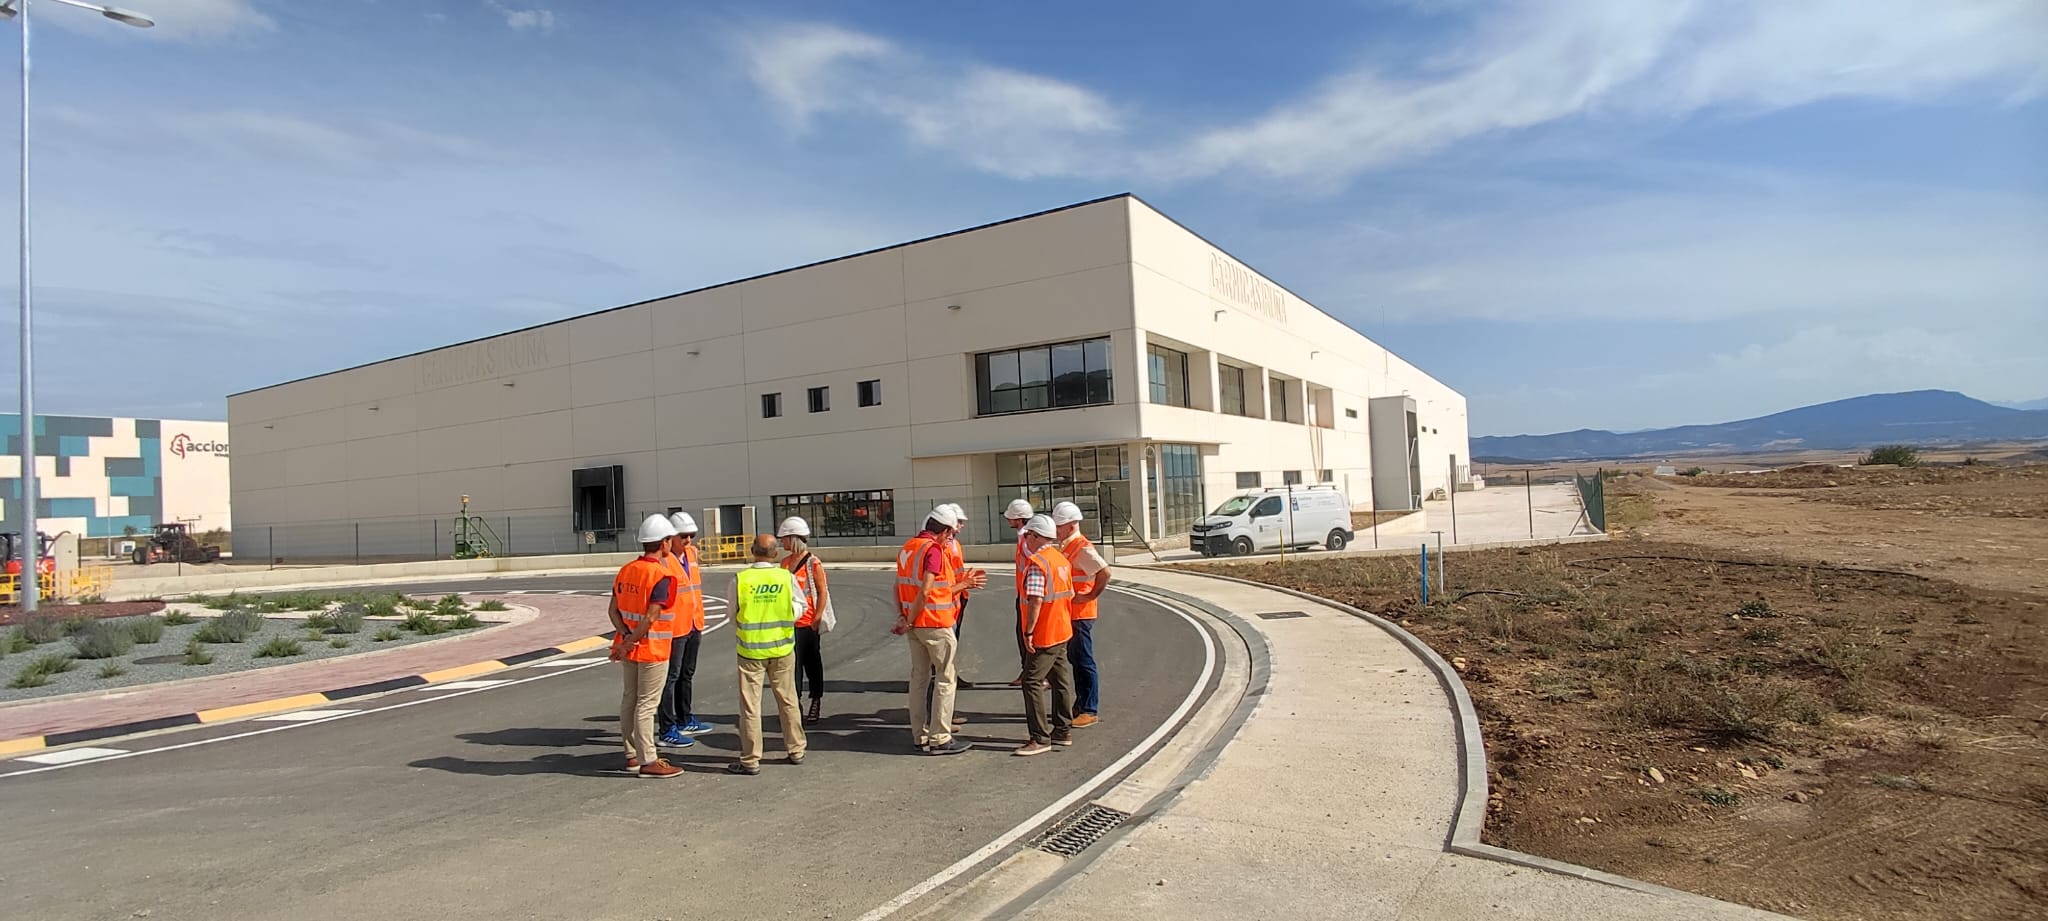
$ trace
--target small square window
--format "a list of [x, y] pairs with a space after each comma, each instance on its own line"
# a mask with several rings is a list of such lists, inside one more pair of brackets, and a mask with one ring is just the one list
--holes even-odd
[[1358, 418], [1358, 413], [1356, 409], [1348, 408], [1344, 411], [1346, 417], [1352, 419]]
[[881, 392], [881, 381], [877, 379], [858, 382], [857, 389], [858, 404], [862, 407], [880, 406], [882, 401]]
[[1259, 488], [1262, 484], [1262, 475], [1257, 472], [1238, 472], [1236, 476], [1236, 487], [1240, 489], [1248, 489]]
[[782, 416], [782, 393], [770, 393], [761, 395], [762, 418], [776, 418]]
[[1283, 485], [1298, 485], [1302, 483], [1302, 478], [1301, 471], [1297, 470], [1283, 471]]
[[1319, 481], [1323, 483], [1334, 483], [1334, 474], [1332, 469], [1321, 469], [1319, 477]]
[[830, 406], [829, 387], [814, 387], [808, 389], [808, 412], [813, 413], [819, 413], [829, 411]]

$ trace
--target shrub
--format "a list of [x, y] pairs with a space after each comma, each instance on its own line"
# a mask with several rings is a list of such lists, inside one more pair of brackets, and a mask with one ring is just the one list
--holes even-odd
[[184, 655], [184, 665], [200, 666], [211, 664], [214, 660], [212, 654], [206, 650], [200, 639], [194, 638], [188, 642]]
[[83, 616], [72, 616], [61, 619], [61, 629], [64, 635], [68, 637], [76, 636], [90, 628], [96, 623], [95, 619]]
[[17, 629], [18, 633], [32, 643], [38, 645], [53, 642], [66, 636], [63, 620], [46, 614], [39, 614], [30, 617]]
[[468, 607], [460, 595], [454, 594], [448, 594], [439, 599], [435, 606], [442, 608], [465, 609]]
[[124, 676], [128, 671], [120, 663], [110, 662], [102, 665], [97, 674], [99, 679], [109, 679]]
[[228, 610], [245, 607], [254, 607], [259, 605], [261, 600], [254, 596], [231, 591], [228, 595], [216, 596], [201, 594], [189, 596], [186, 601], [214, 610]]
[[430, 613], [415, 611], [407, 614], [401, 625], [403, 629], [422, 635], [436, 635], [447, 631], [448, 624]]
[[274, 596], [268, 600], [270, 605], [275, 610], [296, 612], [307, 611], [321, 611], [327, 608], [332, 599], [330, 595], [313, 592], [293, 592]]
[[377, 595], [365, 598], [362, 603], [366, 615], [384, 617], [396, 616], [401, 596], [395, 595]]
[[1743, 603], [1734, 613], [1739, 616], [1750, 618], [1770, 618], [1780, 616], [1766, 600], [1759, 599]]
[[1719, 788], [1708, 788], [1695, 791], [1698, 796], [1707, 804], [1720, 807], [1733, 807], [1739, 805], [1741, 799], [1739, 794]]
[[162, 622], [167, 626], [178, 626], [187, 625], [195, 622], [196, 618], [188, 612], [180, 609], [166, 610], [162, 617]]
[[367, 615], [363, 605], [349, 602], [326, 616], [329, 622], [327, 632], [334, 633], [355, 634], [361, 631]]
[[37, 671], [47, 675], [52, 675], [71, 671], [76, 664], [73, 658], [61, 653], [42, 655], [28, 666], [27, 671]]
[[1698, 466], [1694, 466], [1678, 472], [1680, 477], [1696, 477], [1706, 473], [1706, 469]]
[[122, 625], [109, 621], [99, 621], [72, 637], [72, 642], [80, 657], [88, 659], [111, 659], [131, 652], [135, 644], [133, 635]]
[[254, 655], [258, 658], [283, 658], [301, 655], [304, 651], [300, 642], [294, 638], [282, 636], [276, 636], [267, 641]]
[[475, 609], [484, 612], [503, 612], [509, 610], [508, 606], [504, 602], [494, 599], [490, 599], [479, 603]]
[[26, 652], [32, 650], [37, 644], [26, 635], [21, 627], [17, 627], [7, 634], [4, 641], [0, 641], [0, 653], [11, 654]]
[[1859, 465], [1892, 465], [1904, 467], [1919, 466], [1920, 460], [1917, 449], [1908, 445], [1886, 445], [1874, 449], [1859, 460]]
[[480, 628], [483, 624], [474, 613], [465, 611], [454, 617], [447, 626], [456, 630], [463, 630]]
[[438, 603], [430, 599], [407, 597], [400, 598], [397, 602], [398, 605], [406, 608], [418, 610], [433, 610]]
[[398, 629], [390, 627], [383, 627], [378, 630], [372, 639], [377, 642], [385, 642], [394, 641], [402, 638], [402, 634]]
[[161, 641], [165, 630], [165, 619], [154, 616], [142, 616], [115, 621], [127, 629], [137, 645], [151, 645]]
[[346, 637], [341, 636], [337, 636], [328, 640], [329, 648], [340, 649], [348, 648], [351, 644], [351, 640]]
[[201, 625], [194, 637], [202, 642], [218, 644], [241, 643], [261, 630], [264, 624], [262, 616], [250, 608], [238, 608], [229, 611]]
[[50, 682], [46, 673], [33, 670], [24, 670], [16, 675], [7, 686], [12, 689], [26, 689], [44, 686]]
[[105, 604], [106, 600], [103, 595], [95, 594], [90, 594], [80, 597], [77, 601], [78, 604], [89, 605], [96, 605]]

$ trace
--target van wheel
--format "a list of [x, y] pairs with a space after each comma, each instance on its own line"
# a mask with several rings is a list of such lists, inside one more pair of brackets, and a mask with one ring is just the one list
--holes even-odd
[[1235, 555], [1242, 556], [1247, 556], [1253, 554], [1254, 546], [1248, 537], [1241, 537], [1232, 542], [1232, 548]]
[[1334, 552], [1344, 550], [1349, 540], [1345, 532], [1340, 529], [1334, 529], [1328, 536], [1325, 546], [1330, 551]]

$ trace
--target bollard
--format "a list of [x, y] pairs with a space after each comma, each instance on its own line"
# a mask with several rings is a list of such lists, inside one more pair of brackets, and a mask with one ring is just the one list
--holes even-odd
[[1426, 541], [1421, 547], [1421, 603], [1426, 606], [1429, 602], [1429, 578], [1428, 545]]

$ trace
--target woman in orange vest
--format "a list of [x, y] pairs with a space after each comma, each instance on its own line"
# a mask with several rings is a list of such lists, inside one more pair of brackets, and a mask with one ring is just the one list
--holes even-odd
[[1068, 643], [1073, 635], [1070, 604], [1075, 595], [1071, 565], [1055, 546], [1057, 529], [1050, 517], [1036, 514], [1021, 528], [1026, 558], [1019, 568], [1017, 583], [1021, 601], [1020, 628], [1030, 660], [1023, 686], [1030, 740], [1012, 753], [1017, 756], [1034, 756], [1051, 750], [1053, 745], [1071, 746], [1075, 691], [1072, 671], [1067, 656]]
[[669, 519], [655, 514], [644, 521], [637, 533], [644, 555], [624, 565], [616, 577], [608, 613], [615, 631], [609, 658], [622, 664], [624, 683], [620, 715], [620, 732], [626, 748], [626, 768], [644, 778], [677, 777], [682, 771], [661, 758], [656, 747], [655, 716], [665, 682], [676, 624], [674, 609], [678, 583], [664, 554], [664, 545], [676, 532]]
[[799, 517], [789, 517], [777, 527], [777, 536], [786, 552], [783, 565], [794, 577], [798, 590], [806, 600], [806, 606], [795, 624], [796, 688], [800, 698], [808, 685], [810, 704], [802, 719], [805, 726], [815, 725], [821, 717], [824, 676], [821, 645], [821, 636], [833, 626], [821, 616], [829, 604], [828, 581], [821, 561], [808, 551], [807, 546], [811, 533], [806, 521]]

